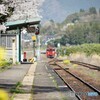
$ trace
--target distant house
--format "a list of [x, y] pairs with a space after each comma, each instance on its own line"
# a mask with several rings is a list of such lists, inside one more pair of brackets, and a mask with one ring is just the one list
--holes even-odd
[[67, 23], [66, 26], [65, 24], [61, 30], [63, 31], [67, 31], [66, 30], [69, 26], [73, 26], [75, 24], [73, 23]]
[[68, 22], [67, 27], [72, 26], [75, 24], [73, 23], [69, 23]]

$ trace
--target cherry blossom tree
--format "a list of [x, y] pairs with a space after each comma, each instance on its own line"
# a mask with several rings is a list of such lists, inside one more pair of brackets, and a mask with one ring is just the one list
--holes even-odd
[[3, 24], [1, 23], [7, 21], [5, 20], [12, 21], [23, 19], [31, 18], [40, 17], [40, 18], [43, 17], [39, 15], [39, 11], [41, 11], [40, 8], [43, 3], [45, 0], [0, 0], [0, 24]]
[[9, 2], [5, 0], [0, 0], [0, 31], [4, 31], [5, 33], [6, 27], [4, 26], [4, 22], [7, 21], [7, 17], [10, 17], [14, 9], [12, 9], [14, 8], [10, 6], [10, 2]]
[[39, 15], [40, 8], [42, 4], [44, 1], [45, 0], [8, 0], [11, 2], [10, 5], [10, 6], [15, 8], [13, 14], [10, 18], [7, 19], [10, 20], [14, 20], [23, 19], [30, 18], [39, 17], [43, 17]]

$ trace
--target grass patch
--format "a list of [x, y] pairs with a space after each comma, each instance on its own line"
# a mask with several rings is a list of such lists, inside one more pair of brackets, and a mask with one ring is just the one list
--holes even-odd
[[12, 63], [4, 59], [0, 60], [0, 72], [1, 72], [7, 69], [11, 68]]
[[24, 93], [24, 90], [17, 88], [13, 88], [9, 91], [12, 93]]
[[21, 82], [17, 82], [14, 89], [13, 87], [10, 91], [12, 93], [24, 93], [24, 90], [20, 89], [21, 86], [22, 88], [22, 83]]

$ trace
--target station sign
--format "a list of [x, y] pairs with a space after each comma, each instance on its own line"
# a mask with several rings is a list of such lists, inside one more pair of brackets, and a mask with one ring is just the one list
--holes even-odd
[[35, 41], [36, 41], [36, 36], [32, 36], [32, 40]]

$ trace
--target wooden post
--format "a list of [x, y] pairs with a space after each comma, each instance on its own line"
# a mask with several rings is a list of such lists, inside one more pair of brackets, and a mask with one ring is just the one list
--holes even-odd
[[15, 46], [15, 38], [12, 38], [12, 54], [13, 54], [12, 56], [13, 60], [13, 64], [17, 63], [16, 62], [16, 60], [15, 53], [16, 55]]
[[36, 56], [35, 51], [35, 41], [33, 41], [33, 56], [35, 57]]

